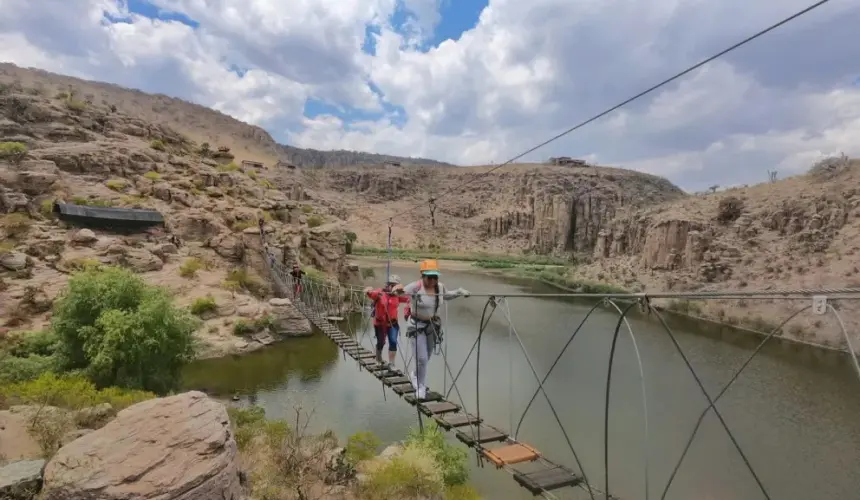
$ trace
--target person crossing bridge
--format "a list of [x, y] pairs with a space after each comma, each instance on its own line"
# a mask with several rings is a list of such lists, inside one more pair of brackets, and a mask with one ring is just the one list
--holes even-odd
[[402, 293], [410, 298], [410, 323], [407, 328], [406, 336], [412, 340], [415, 354], [416, 365], [414, 373], [410, 376], [418, 399], [426, 399], [426, 379], [427, 367], [432, 352], [442, 343], [443, 335], [441, 320], [437, 314], [446, 299], [451, 300], [461, 297], [468, 297], [471, 293], [462, 288], [451, 291], [447, 290], [444, 284], [439, 281], [440, 276], [439, 267], [437, 261], [432, 259], [421, 262], [420, 267], [421, 279], [406, 285], [395, 285], [394, 292]]

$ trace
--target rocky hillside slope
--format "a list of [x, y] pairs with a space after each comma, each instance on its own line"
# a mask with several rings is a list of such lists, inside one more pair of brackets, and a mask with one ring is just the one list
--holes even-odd
[[407, 158], [354, 151], [323, 151], [297, 148], [277, 143], [264, 129], [237, 120], [218, 111], [161, 94], [151, 94], [106, 83], [90, 81], [28, 68], [22, 68], [10, 63], [0, 63], [0, 82], [38, 90], [41, 94], [52, 95], [74, 89], [81, 100], [89, 100], [95, 104], [116, 106], [117, 110], [145, 121], [167, 125], [195, 142], [229, 147], [244, 159], [266, 163], [273, 163], [280, 159], [298, 166], [319, 167], [350, 165], [381, 164], [388, 162], [396, 162], [406, 165], [428, 165], [447, 166], [451, 165], [433, 160], [420, 158]]
[[[618, 284], [632, 289], [687, 292], [724, 290], [741, 291], [853, 288], [860, 284], [860, 161], [843, 157], [827, 159], [814, 166], [807, 174], [775, 182], [685, 198], [643, 209], [620, 212], [600, 233], [593, 248], [591, 263], [576, 270], [582, 278]], [[740, 301], [704, 301], [691, 312], [769, 331], [806, 304], [783, 300], [751, 300]], [[786, 324], [783, 335], [835, 347], [845, 347], [838, 323], [833, 317], [820, 317], [806, 313]], [[860, 304], [852, 300], [836, 303], [854, 336], [860, 323]]]
[[[331, 210], [302, 189], [294, 169], [238, 167], [243, 157], [203, 147], [159, 120], [151, 121], [123, 110], [123, 103], [105, 98], [89, 99], [78, 88], [52, 89], [37, 85], [28, 87], [5, 76], [0, 80], [0, 273], [0, 317], [4, 330], [36, 330], [47, 323], [52, 302], [65, 284], [68, 273], [94, 262], [126, 266], [144, 275], [148, 281], [174, 290], [182, 304], [213, 300], [202, 315], [206, 323], [199, 333], [208, 356], [252, 348], [269, 341], [270, 337], [234, 336], [238, 324], [250, 324], [273, 313], [267, 282], [259, 276], [262, 262], [257, 219], [266, 218], [269, 243], [286, 248], [285, 257], [347, 279], [349, 272], [345, 260], [345, 236]], [[144, 232], [91, 230], [60, 221], [52, 211], [54, 200], [99, 207], [149, 208], [159, 210], [166, 220], [165, 227]], [[282, 312], [282, 333], [309, 331], [307, 320]]]

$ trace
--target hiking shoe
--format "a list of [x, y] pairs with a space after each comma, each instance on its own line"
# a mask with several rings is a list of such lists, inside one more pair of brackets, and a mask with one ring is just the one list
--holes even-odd
[[419, 389], [418, 383], [417, 382], [417, 378], [414, 372], [411, 372], [410, 375], [410, 381], [412, 385], [416, 390]]
[[424, 386], [419, 386], [417, 390], [416, 395], [417, 400], [425, 400], [426, 398], [426, 387]]

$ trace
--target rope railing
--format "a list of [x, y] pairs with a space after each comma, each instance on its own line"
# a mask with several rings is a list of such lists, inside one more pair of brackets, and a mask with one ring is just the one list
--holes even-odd
[[[523, 423], [539, 397], [546, 403], [570, 453], [570, 457], [582, 478], [580, 485], [594, 499], [611, 493], [609, 432], [610, 400], [619, 336], [623, 333], [630, 341], [635, 355], [641, 395], [644, 472], [643, 497], [647, 500], [651, 497], [653, 480], [650, 468], [653, 440], [648, 420], [648, 396], [646, 389], [647, 362], [643, 361], [637, 343], [637, 335], [629, 320], [631, 313], [642, 313], [651, 319], [650, 323], [658, 325], [684, 363], [684, 367], [707, 402], [682, 450], [674, 462], [672, 473], [660, 490], [660, 499], [665, 500], [706, 416], [713, 413], [765, 500], [773, 498], [725, 417], [716, 405], [768, 343], [775, 341], [788, 323], [807, 313], [820, 319], [829, 318], [838, 326], [840, 335], [846, 346], [853, 370], [860, 380], [860, 369], [854, 344], [840, 312], [833, 304], [838, 301], [860, 297], [860, 288], [814, 290], [810, 289], [758, 292], [738, 292], [618, 294], [471, 294], [471, 298], [484, 298], [484, 305], [474, 342], [459, 367], [451, 368], [447, 354], [448, 333], [441, 353], [444, 378], [442, 394], [445, 400], [452, 395], [464, 413], [471, 405], [481, 421], [481, 366], [487, 361], [481, 359], [482, 340], [497, 309], [508, 329], [509, 353], [518, 352], [526, 361], [527, 371], [536, 388], [519, 415], [511, 414], [509, 440], [519, 443]], [[714, 395], [710, 394], [665, 317], [666, 312], [652, 306], [650, 299], [655, 297], [705, 300], [765, 297], [792, 300], [806, 299], [766, 335], [734, 372], [728, 382]], [[606, 336], [603, 328], [585, 333], [584, 328], [597, 311], [616, 316], [605, 374], [606, 384], [603, 413], [603, 483], [600, 489], [590, 482], [582, 460], [560, 414], [546, 390], [546, 384], [576, 339], [583, 334]], [[267, 251], [266, 262], [279, 294], [294, 299], [297, 308], [305, 314], [321, 317], [338, 316], [335, 320], [362, 344], [370, 331], [369, 300], [361, 287], [316, 279], [306, 275], [298, 282]], [[509, 301], [520, 297], [537, 298], [549, 297], [600, 298], [580, 319], [551, 364], [546, 369], [536, 366], [512, 318]], [[474, 401], [468, 400], [458, 382], [468, 366], [475, 369]], [[399, 349], [404, 367], [411, 366], [413, 359], [407, 349]], [[481, 426], [471, 426], [470, 431], [479, 443]], [[361, 313], [361, 320], [357, 322], [348, 320], [356, 313]], [[479, 463], [483, 464], [481, 447], [477, 445]], [[555, 498], [550, 491], [543, 491], [544, 497]], [[511, 467], [503, 466], [509, 473], [519, 473]], [[468, 334], [458, 330], [458, 337]], [[550, 461], [541, 455], [538, 460]]]

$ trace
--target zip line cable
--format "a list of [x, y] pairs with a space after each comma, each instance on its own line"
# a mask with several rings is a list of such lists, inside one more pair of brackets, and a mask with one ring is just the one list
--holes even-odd
[[[499, 169], [510, 164], [531, 153], [595, 121], [631, 103], [713, 61], [774, 30], [818, 8], [832, 0], [820, 0], [815, 3], [754, 34], [678, 73], [619, 103], [531, 148], [494, 167], [457, 187], [462, 188], [471, 183], [486, 176]], [[454, 188], [435, 197], [435, 201], [444, 196], [453, 193]], [[417, 207], [408, 210], [403, 213], [409, 213], [417, 209]]]

